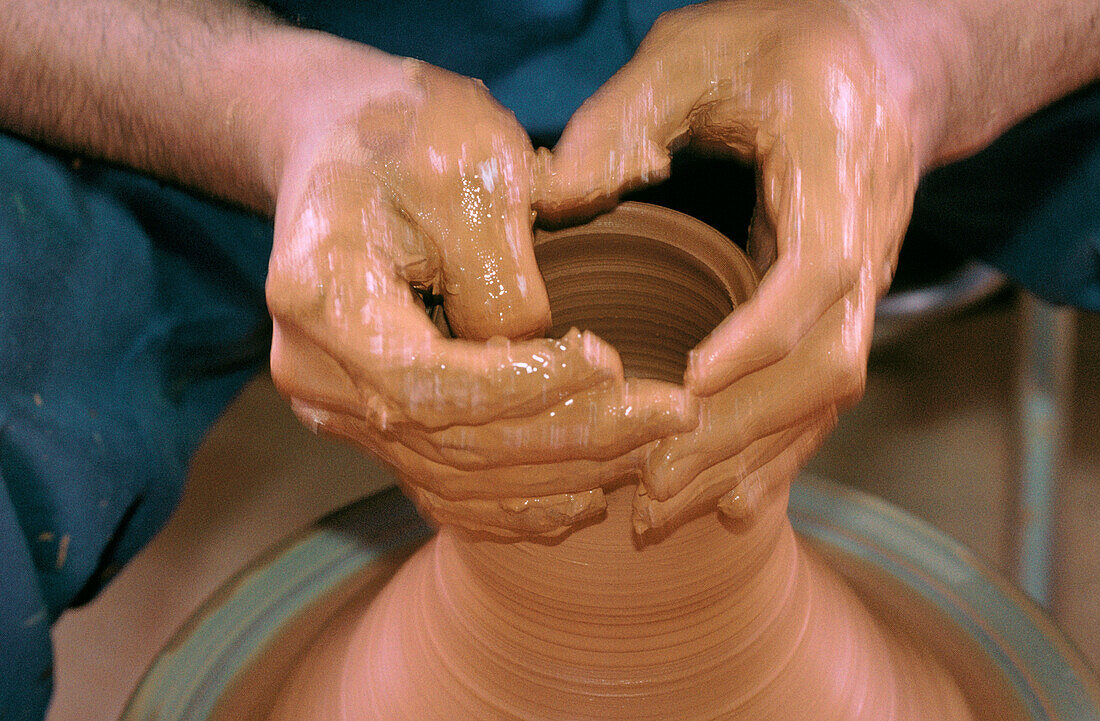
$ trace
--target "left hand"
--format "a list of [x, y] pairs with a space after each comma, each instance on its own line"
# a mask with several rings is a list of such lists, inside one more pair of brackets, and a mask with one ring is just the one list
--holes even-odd
[[672, 149], [686, 145], [756, 163], [759, 196], [750, 233], [749, 250], [761, 268], [770, 266], [756, 295], [728, 317], [692, 352], [684, 382], [703, 399], [699, 429], [661, 441], [649, 457], [635, 506], [636, 529], [658, 528], [686, 515], [718, 507], [731, 516], [752, 512], [772, 489], [782, 488], [835, 426], [838, 412], [858, 400], [863, 392], [876, 301], [888, 288], [911, 209], [918, 173], [908, 119], [900, 112], [894, 86], [871, 54], [866, 30], [839, 4], [806, 1], [779, 5], [762, 2], [710, 3], [662, 15], [629, 63], [575, 113], [555, 150], [540, 213], [562, 215], [609, 206], [628, 189], [666, 178]]

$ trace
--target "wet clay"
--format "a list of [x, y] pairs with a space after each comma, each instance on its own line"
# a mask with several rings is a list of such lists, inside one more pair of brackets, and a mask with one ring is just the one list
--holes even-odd
[[608, 208], [625, 192], [669, 176], [673, 151], [689, 144], [696, 152], [739, 158], [756, 169], [757, 194], [748, 243], [750, 254], [766, 273], [756, 293], [691, 350], [685, 385], [703, 399], [699, 428], [664, 441], [647, 460], [637, 510], [638, 530], [675, 525], [679, 516], [714, 505], [733, 517], [752, 514], [761, 497], [774, 492], [772, 479], [792, 476], [817, 449], [843, 410], [863, 396], [876, 301], [889, 285], [910, 213], [920, 166], [905, 98], [895, 91], [908, 88], [904, 78], [890, 76], [866, 37], [867, 3], [744, 0], [693, 4], [661, 15], [632, 58], [573, 114], [550, 158], [538, 198], [539, 216], [575, 214], [577, 207]]
[[[550, 308], [532, 249], [532, 188], [542, 163], [515, 117], [495, 101], [481, 83], [422, 63], [374, 52], [378, 64], [368, 93], [328, 87], [340, 102], [311, 120], [310, 131], [285, 161], [266, 292], [273, 320], [271, 376], [306, 425], [346, 439], [392, 465], [420, 506], [441, 521], [508, 535], [552, 534], [603, 512], [603, 486], [637, 465], [644, 445], [660, 437], [692, 429], [699, 421], [696, 403], [682, 387], [641, 380], [626, 382], [618, 352], [592, 333], [564, 328], [553, 338], [543, 338]], [[454, 338], [446, 337], [425, 313], [425, 303], [443, 299]]]
[[[353, 606], [335, 619], [303, 656], [275, 704], [270, 720], [310, 719], [320, 721], [499, 719], [828, 719], [960, 720], [973, 718], [957, 685], [930, 653], [878, 622], [841, 578], [794, 534], [786, 515], [786, 483], [759, 496], [737, 522], [711, 510], [683, 515], [657, 535], [638, 526], [638, 491], [644, 456], [602, 488], [603, 513], [578, 529], [550, 540], [534, 535], [507, 541], [444, 516], [442, 529], [409, 560], [364, 612]], [[584, 227], [544, 235], [536, 241], [556, 325], [592, 329], [619, 348], [626, 375], [664, 384], [681, 378], [687, 351], [751, 291], [754, 273], [729, 242], [687, 218], [647, 227], [643, 215], [668, 213], [629, 205]]]

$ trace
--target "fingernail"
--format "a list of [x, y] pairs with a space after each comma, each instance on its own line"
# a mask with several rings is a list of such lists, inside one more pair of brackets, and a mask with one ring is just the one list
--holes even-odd
[[621, 358], [614, 348], [590, 331], [578, 331], [574, 328], [570, 332], [579, 332], [582, 353], [586, 360], [595, 368], [607, 372], [609, 377], [622, 378], [624, 374]]
[[641, 163], [642, 167], [634, 172], [638, 179], [646, 184], [656, 183], [667, 179], [671, 173], [671, 157], [667, 149], [651, 141], [643, 151]]
[[603, 513], [607, 507], [602, 489], [597, 488], [592, 490], [537, 498], [519, 498], [503, 499], [497, 503], [503, 515], [497, 522], [507, 528], [549, 536], [561, 535], [577, 524], [586, 521]]
[[694, 392], [698, 383], [699, 375], [699, 364], [698, 353], [696, 349], [692, 349], [688, 353], [686, 366], [683, 378], [685, 387], [689, 390]]
[[747, 517], [751, 512], [751, 506], [745, 494], [741, 492], [739, 488], [735, 488], [720, 499], [718, 505], [718, 509], [721, 513], [730, 518], [736, 520], [741, 520]]
[[602, 489], [598, 488], [578, 494], [572, 494], [572, 500], [568, 513], [570, 523], [574, 524], [596, 516], [606, 511], [606, 500]]
[[[669, 491], [670, 486], [667, 468], [660, 469], [665, 472], [653, 472], [647, 460], [645, 470], [642, 477], [647, 489], [654, 499], [661, 501], [668, 501], [671, 494]], [[667, 463], [662, 463], [662, 466], [667, 466]]]
[[711, 370], [714, 364], [714, 353], [707, 338], [689, 352], [687, 366], [685, 372], [685, 386], [698, 396], [709, 396], [718, 389], [711, 388], [713, 384], [710, 378], [713, 374]]
[[668, 480], [669, 454], [666, 441], [662, 440], [658, 442], [647, 459], [643, 471], [643, 484], [653, 498], [663, 501], [668, 499], [670, 485]]
[[645, 485], [639, 485], [636, 490], [632, 502], [632, 525], [634, 533], [639, 536], [643, 535], [652, 528], [651, 520], [648, 513], [649, 499]]

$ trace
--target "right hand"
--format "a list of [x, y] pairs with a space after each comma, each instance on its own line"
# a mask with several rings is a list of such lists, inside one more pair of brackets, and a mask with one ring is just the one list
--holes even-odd
[[[407, 492], [435, 521], [499, 535], [555, 534], [604, 510], [601, 487], [641, 467], [646, 444], [667, 435], [692, 429], [699, 411], [685, 390], [653, 381], [625, 381], [617, 351], [591, 334], [572, 331], [561, 339], [506, 340], [541, 335], [549, 323], [549, 305], [531, 245], [531, 195], [538, 163], [526, 133], [480, 83], [419, 62], [374, 53], [372, 72], [356, 76], [348, 85], [316, 88], [326, 101], [302, 111], [293, 126], [281, 176], [266, 298], [274, 321], [271, 368], [275, 382], [305, 424], [354, 442], [394, 466]], [[465, 340], [446, 338], [429, 319], [416, 289], [442, 298], [451, 328]], [[360, 77], [371, 77], [371, 87], [362, 89]]]

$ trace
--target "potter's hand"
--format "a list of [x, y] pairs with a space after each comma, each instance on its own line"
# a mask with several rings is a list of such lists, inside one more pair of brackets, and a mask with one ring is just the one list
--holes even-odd
[[[355, 106], [309, 110], [285, 162], [276, 210], [276, 233], [267, 289], [274, 325], [271, 367], [274, 379], [302, 421], [370, 450], [394, 466], [420, 507], [438, 521], [501, 533], [550, 533], [591, 516], [604, 508], [600, 486], [640, 463], [640, 447], [660, 436], [694, 427], [697, 411], [689, 397], [649, 383], [625, 383], [617, 352], [594, 336], [573, 331], [561, 339], [506, 340], [541, 335], [549, 320], [548, 301], [532, 252], [530, 200], [535, 153], [514, 117], [494, 101], [480, 83], [413, 61], [379, 55], [371, 93], [354, 93]], [[465, 340], [446, 339], [429, 319], [417, 291], [442, 298], [451, 328]], [[321, 95], [339, 98], [338, 87]]]
[[632, 60], [575, 114], [556, 149], [546, 208], [560, 212], [608, 203], [626, 189], [665, 178], [669, 171], [669, 150], [684, 143], [756, 163], [759, 195], [750, 233], [750, 252], [761, 267], [770, 267], [756, 295], [727, 318], [691, 354], [684, 383], [703, 400], [702, 421], [696, 432], [661, 441], [648, 461], [636, 506], [636, 528], [658, 527], [687, 512], [718, 505], [735, 516], [751, 511], [766, 492], [792, 477], [835, 424], [836, 413], [862, 396], [876, 300], [888, 287], [911, 208], [917, 174], [907, 126], [857, 26], [842, 11], [823, 3], [777, 5], [747, 2], [696, 6], [662, 16]]

